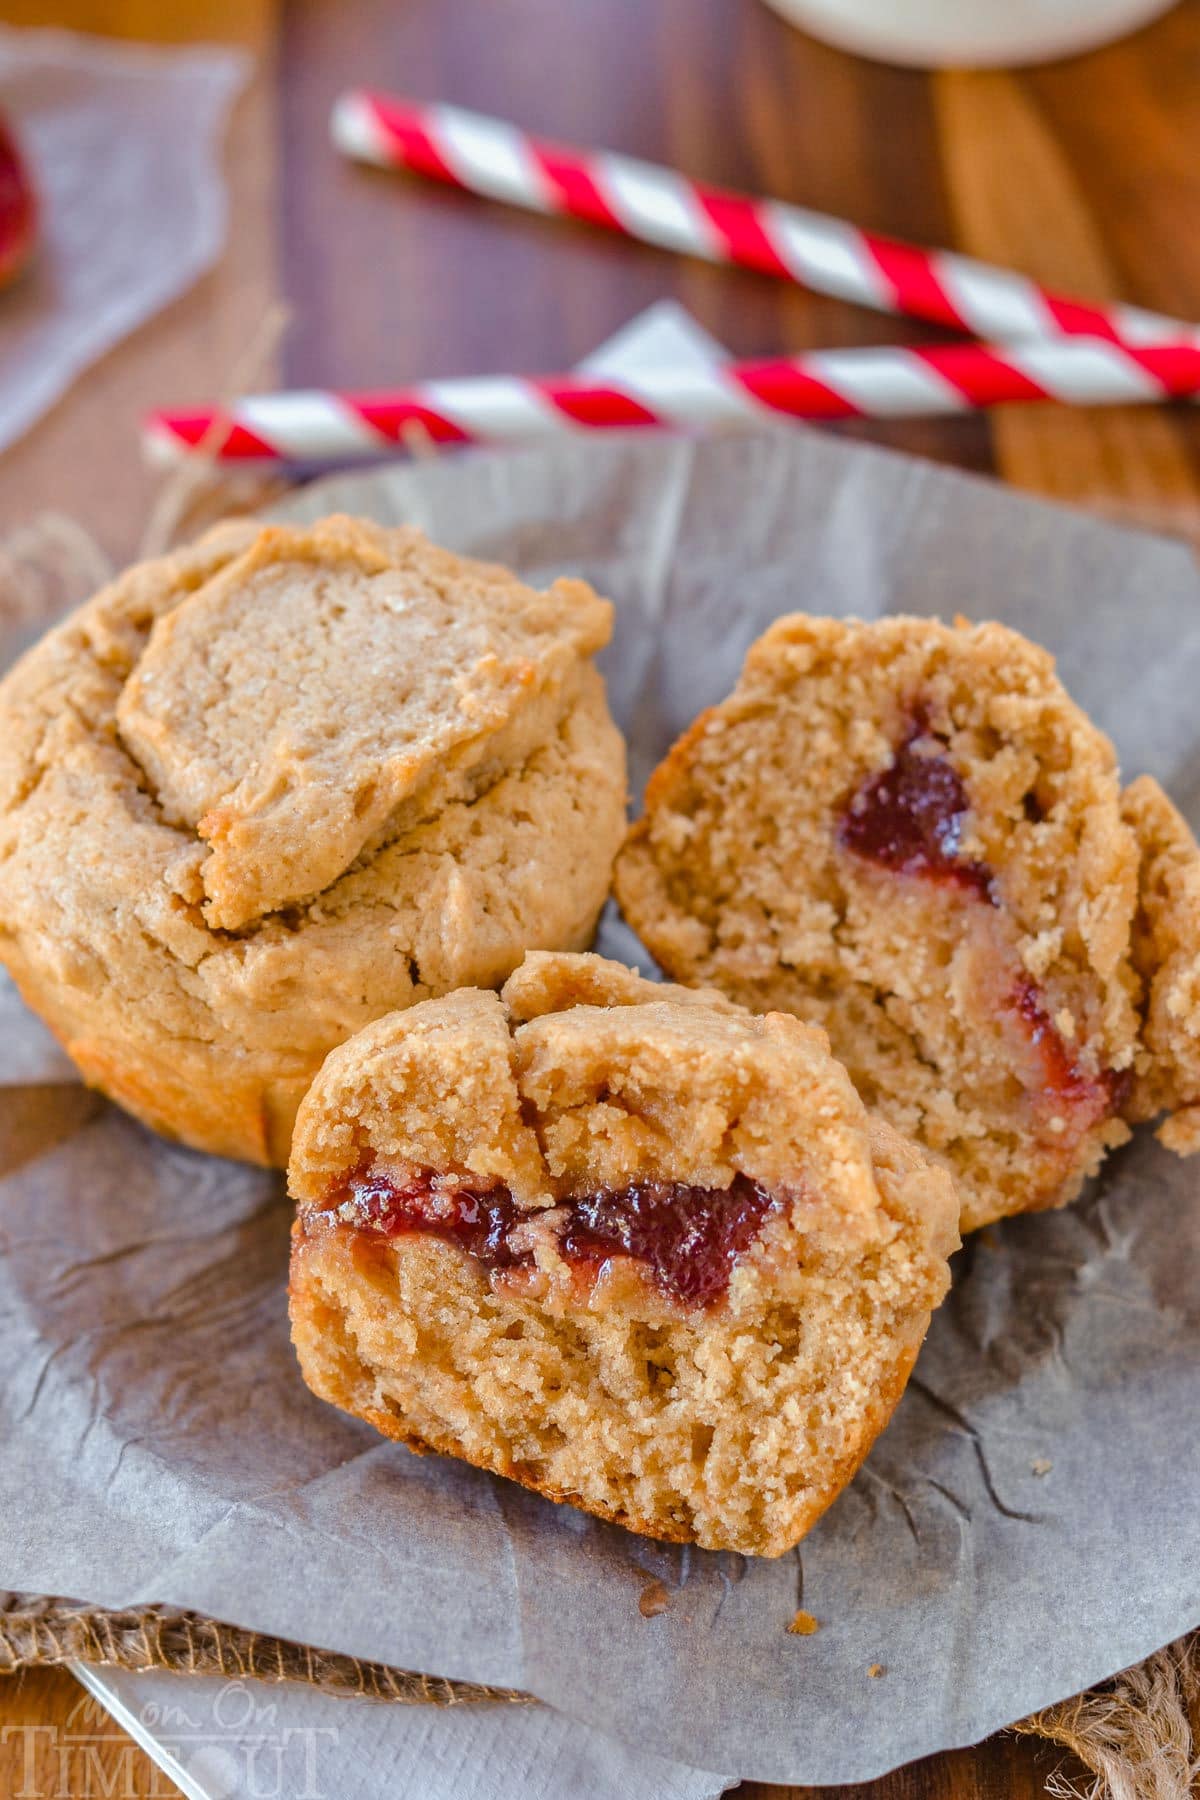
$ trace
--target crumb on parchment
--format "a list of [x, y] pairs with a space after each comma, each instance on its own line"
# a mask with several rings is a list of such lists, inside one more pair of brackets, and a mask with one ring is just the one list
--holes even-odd
[[1045, 1476], [1053, 1469], [1053, 1464], [1050, 1459], [1043, 1457], [1035, 1459], [1030, 1465], [1033, 1475], [1040, 1478]]
[[644, 1618], [652, 1618], [666, 1611], [670, 1605], [670, 1597], [667, 1589], [661, 1580], [651, 1578], [643, 1588], [638, 1601], [639, 1611]]
[[820, 1628], [820, 1622], [810, 1613], [804, 1610], [797, 1610], [787, 1627], [788, 1634], [807, 1636], [815, 1634]]
[[867, 1671], [868, 1676], [872, 1679], [877, 1679], [883, 1677], [887, 1672], [886, 1665], [877, 1662], [870, 1665]]

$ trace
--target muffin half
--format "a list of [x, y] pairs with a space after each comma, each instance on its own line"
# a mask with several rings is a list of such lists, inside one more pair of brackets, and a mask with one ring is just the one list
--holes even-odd
[[715, 985], [752, 1009], [783, 1008], [824, 1027], [866, 1102], [950, 1168], [963, 1201], [963, 1228], [1068, 1200], [1137, 1118], [1196, 1099], [1200, 930], [1195, 841], [1154, 782], [1136, 784], [1124, 801], [1112, 745], [1065, 693], [1047, 653], [999, 624], [947, 627], [932, 619], [892, 618], [870, 623], [794, 616], [779, 620], [751, 650], [735, 693], [697, 720], [650, 779], [645, 811], [617, 862], [616, 891], [629, 922], [672, 978]]
[[444, 1451], [652, 1536], [774, 1556], [793, 1546], [851, 1478], [896, 1404], [947, 1278], [958, 1210], [950, 1179], [863, 1107], [822, 1034], [785, 1015], [754, 1017], [714, 995], [659, 987], [597, 957], [530, 955], [499, 996], [470, 990], [387, 1017], [332, 1053], [300, 1109], [288, 1179], [298, 1205], [291, 1278], [293, 1333], [305, 1379], [317, 1394], [416, 1448]]

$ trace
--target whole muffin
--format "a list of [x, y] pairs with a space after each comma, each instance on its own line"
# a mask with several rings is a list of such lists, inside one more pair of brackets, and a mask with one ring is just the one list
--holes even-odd
[[934, 1309], [947, 1289], [959, 1207], [950, 1178], [863, 1106], [821, 1032], [779, 1013], [757, 1018], [712, 993], [656, 985], [598, 957], [531, 954], [497, 995], [462, 991], [377, 1022], [331, 1054], [301, 1106], [288, 1179], [298, 1204], [291, 1268], [292, 1331], [305, 1378], [314, 1392], [415, 1448], [447, 1452], [650, 1536], [753, 1554], [780, 1555], [796, 1543], [850, 1480], [899, 1400]]
[[672, 977], [712, 984], [753, 1009], [784, 1008], [824, 1027], [865, 1101], [950, 1168], [963, 1201], [963, 1228], [1067, 1201], [1137, 1120], [1172, 1111], [1164, 1140], [1182, 1150], [1196, 1137], [1200, 1095], [1200, 867], [1190, 830], [1150, 779], [1123, 793], [1113, 747], [1063, 689], [1048, 653], [1000, 624], [946, 626], [933, 619], [891, 618], [871, 623], [796, 616], [780, 619], [751, 649], [735, 693], [694, 722], [649, 781], [645, 811], [617, 862], [616, 891], [629, 922]]
[[159, 1131], [220, 1155], [284, 1164], [297, 1105], [328, 1050], [380, 1015], [463, 985], [499, 986], [529, 947], [580, 948], [590, 941], [624, 827], [624, 748], [590, 658], [610, 637], [611, 608], [583, 583], [563, 580], [537, 593], [503, 570], [439, 550], [418, 533], [335, 516], [307, 529], [226, 523], [185, 550], [133, 567], [37, 644], [0, 683], [0, 957], [89, 1081]]

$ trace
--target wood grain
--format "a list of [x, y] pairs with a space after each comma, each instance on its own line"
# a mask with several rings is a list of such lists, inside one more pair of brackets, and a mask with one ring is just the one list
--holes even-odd
[[979, 1746], [922, 1759], [878, 1781], [842, 1787], [785, 1787], [746, 1782], [733, 1791], [737, 1800], [1036, 1800], [1045, 1794], [1047, 1780], [1055, 1771], [1075, 1782], [1088, 1779], [1081, 1767], [1051, 1746], [1001, 1734]]
[[[921, 339], [937, 333], [806, 294], [788, 283], [666, 255], [581, 225], [545, 220], [402, 177], [363, 170], [330, 157], [326, 142], [329, 107], [339, 88], [362, 79], [419, 98], [440, 97], [514, 119], [535, 132], [663, 160], [699, 178], [824, 208], [905, 235], [943, 242], [952, 229], [928, 84], [915, 74], [855, 62], [793, 32], [756, 0], [663, 0], [638, 8], [614, 8], [610, 1], [507, 0], [503, 32], [495, 31], [494, 0], [457, 0], [453, 7], [357, 0], [350, 15], [319, 0], [292, 0], [281, 55], [285, 287], [297, 311], [284, 356], [288, 381], [370, 387], [424, 375], [566, 369], [644, 306], [674, 294], [736, 355], [755, 356], [813, 345]], [[987, 424], [966, 418], [845, 429], [975, 469], [991, 467]]]
[[181, 1791], [63, 1668], [47, 1668], [7, 1677], [0, 1682], [0, 1800], [144, 1800], [177, 1800]]
[[[500, 112], [538, 131], [665, 160], [696, 176], [815, 206], [883, 231], [1004, 261], [1087, 298], [1123, 297], [1186, 318], [1200, 318], [1200, 0], [1184, 2], [1126, 44], [1039, 71], [928, 77], [847, 58], [789, 29], [756, 0], [571, 0], [404, 0], [5, 0], [6, 24], [60, 24], [132, 38], [239, 41], [258, 54], [258, 76], [233, 118], [226, 162], [232, 201], [230, 249], [220, 268], [82, 379], [63, 404], [3, 460], [0, 530], [51, 504], [79, 516], [119, 558], [138, 543], [154, 485], [137, 455], [135, 421], [146, 406], [218, 396], [267, 309], [282, 296], [293, 312], [280, 366], [288, 382], [370, 387], [418, 376], [565, 368], [652, 300], [674, 294], [738, 356], [833, 344], [928, 340], [938, 335], [739, 271], [711, 269], [581, 227], [549, 222], [341, 162], [327, 147], [328, 106], [341, 86], [360, 81]], [[988, 417], [847, 427], [853, 434], [1006, 479], [1029, 490], [1200, 538], [1200, 409], [1098, 411], [1012, 408]], [[0, 1798], [175, 1793], [138, 1749], [113, 1730], [84, 1786], [64, 1786], [58, 1750], [82, 1696], [66, 1671], [42, 1671], [0, 1684]], [[742, 1800], [836, 1796], [849, 1800], [1021, 1800], [1041, 1792], [1058, 1752], [1004, 1735], [976, 1748], [929, 1759], [865, 1787], [823, 1790], [742, 1785]], [[25, 1726], [43, 1726], [33, 1788], [24, 1787]]]
[[[973, 255], [1028, 271], [1050, 285], [1093, 301], [1125, 299], [1187, 319], [1200, 314], [1200, 259], [1194, 229], [1200, 221], [1200, 169], [1170, 174], [1166, 165], [1123, 173], [1126, 203], [1144, 220], [1170, 210], [1174, 234], [1167, 274], [1144, 262], [1135, 270], [1121, 269], [1122, 243], [1107, 227], [1117, 211], [1110, 192], [1096, 183], [1092, 158], [1070, 154], [1070, 133], [1079, 84], [1090, 78], [1085, 67], [1072, 88], [1003, 73], [946, 73], [933, 78], [935, 105], [959, 244]], [[1200, 539], [1200, 407], [1106, 408], [1004, 407], [991, 416], [997, 471], [1014, 484], [1054, 499], [1084, 501], [1111, 516]], [[1109, 67], [1108, 77], [1093, 76], [1097, 91], [1086, 117], [1135, 115], [1149, 110], [1132, 61], [1123, 94], [1109, 55], [1088, 60]], [[1200, 67], [1200, 11], [1188, 8], [1178, 22], [1190, 30], [1191, 59]], [[1180, 108], [1181, 135], [1200, 126], [1199, 88]], [[1179, 282], [1180, 264], [1191, 264], [1191, 282]]]

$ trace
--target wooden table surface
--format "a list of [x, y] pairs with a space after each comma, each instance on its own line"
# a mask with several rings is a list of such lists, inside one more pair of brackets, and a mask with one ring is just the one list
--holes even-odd
[[[1121, 298], [1189, 319], [1200, 315], [1200, 0], [1185, 0], [1150, 29], [1103, 53], [1027, 73], [921, 75], [868, 64], [825, 48], [786, 27], [757, 0], [405, 0], [4, 0], [5, 23], [58, 24], [134, 38], [239, 42], [255, 53], [255, 75], [231, 122], [226, 159], [232, 202], [230, 246], [219, 268], [92, 371], [0, 464], [0, 532], [54, 507], [81, 519], [115, 560], [138, 546], [157, 481], [138, 461], [135, 421], [151, 405], [219, 396], [274, 305], [283, 300], [291, 317], [272, 372], [285, 382], [370, 387], [422, 376], [566, 368], [648, 303], [673, 294], [738, 355], [938, 336], [747, 273], [712, 269], [578, 227], [545, 221], [342, 164], [327, 148], [329, 103], [342, 86], [360, 81], [508, 115], [539, 132], [650, 156], [712, 181], [765, 192], [852, 218], [866, 227], [1003, 261], [1086, 299]], [[966, 418], [847, 428], [867, 437], [1200, 541], [1200, 409], [1063, 410], [1031, 407]], [[1058, 1753], [1007, 1737], [920, 1764], [854, 1793], [878, 1800], [955, 1800], [1039, 1794]], [[69, 1675], [44, 1671], [0, 1686], [0, 1724], [61, 1724], [80, 1696]], [[143, 1758], [116, 1745], [90, 1791], [134, 1795], [173, 1791]], [[35, 1787], [24, 1786], [18, 1735], [0, 1733], [0, 1796], [65, 1794], [50, 1738]], [[787, 1793], [746, 1784], [745, 1797]]]

